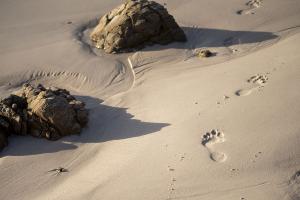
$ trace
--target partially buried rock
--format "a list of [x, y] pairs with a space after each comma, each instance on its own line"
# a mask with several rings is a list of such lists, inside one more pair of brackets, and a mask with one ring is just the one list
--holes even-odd
[[136, 48], [142, 48], [144, 45], [156, 43], [161, 44], [167, 44], [176, 41], [183, 42], [187, 40], [185, 34], [165, 8], [165, 7], [153, 1], [143, 0], [127, 0], [125, 3], [105, 15], [100, 19], [99, 24], [95, 27], [90, 36], [91, 39], [96, 48], [104, 49], [108, 53], [126, 52], [131, 51]]
[[34, 87], [29, 84], [25, 84], [20, 90], [4, 99], [0, 100], [0, 150], [8, 144], [7, 138], [10, 134], [29, 135], [46, 138], [50, 140], [56, 140], [64, 136], [74, 134], [79, 134], [81, 130], [88, 122], [88, 112], [85, 108], [85, 104], [74, 97], [67, 90], [58, 88], [46, 88], [41, 85]]
[[200, 50], [197, 54], [197, 56], [201, 58], [205, 58], [213, 56], [213, 54], [210, 50], [204, 49], [205, 50]]

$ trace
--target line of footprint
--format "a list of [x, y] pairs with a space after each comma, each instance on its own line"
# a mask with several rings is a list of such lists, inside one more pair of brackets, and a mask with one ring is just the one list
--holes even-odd
[[[212, 160], [219, 163], [224, 162], [227, 160], [227, 156], [225, 153], [215, 150], [215, 144], [225, 142], [225, 134], [221, 131], [217, 129], [214, 129], [209, 132], [203, 135], [202, 140], [202, 145], [205, 146], [209, 153], [211, 160]], [[267, 73], [265, 74], [257, 74], [251, 77], [246, 81], [250, 84], [251, 84], [250, 88], [242, 89], [237, 90], [235, 93], [236, 96], [245, 96], [249, 95], [253, 92], [259, 90], [261, 90], [266, 85], [268, 80], [268, 76], [267, 75], [271, 73]], [[224, 103], [226, 103], [230, 97], [226, 95], [224, 95]], [[222, 101], [218, 101], [217, 104], [220, 105]]]

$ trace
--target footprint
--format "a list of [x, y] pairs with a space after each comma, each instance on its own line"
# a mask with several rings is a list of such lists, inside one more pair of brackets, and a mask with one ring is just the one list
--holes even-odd
[[213, 161], [218, 162], [222, 162], [226, 161], [227, 157], [228, 156], [224, 153], [223, 152], [215, 151], [213, 146], [217, 143], [221, 143], [225, 142], [225, 137], [224, 133], [218, 130], [214, 129], [212, 131], [205, 134], [202, 138], [202, 145], [205, 146], [210, 154], [210, 157]]
[[222, 162], [226, 161], [227, 157], [227, 155], [225, 153], [221, 152], [213, 152], [210, 154], [210, 158], [214, 161], [218, 162]]
[[262, 0], [252, 0], [248, 2], [247, 1], [246, 6], [248, 6], [248, 8], [246, 9], [241, 10], [237, 11], [237, 14], [241, 15], [254, 14], [255, 14], [254, 11], [256, 9], [260, 7], [261, 7], [262, 3]]
[[246, 89], [241, 89], [235, 92], [236, 95], [239, 96], [246, 96], [250, 95], [253, 91], [256, 91], [261, 89], [267, 84], [268, 78], [266, 75], [256, 74], [248, 79], [247, 82], [252, 84], [255, 85], [251, 87]]
[[257, 74], [253, 76], [249, 79], [248, 80], [249, 83], [252, 83], [257, 84], [263, 86], [267, 83], [268, 79], [269, 78], [265, 75]]
[[253, 91], [254, 90], [258, 88], [256, 86], [255, 88], [247, 89], [241, 89], [235, 92], [237, 93], [234, 93], [238, 96], [246, 96], [250, 95]]

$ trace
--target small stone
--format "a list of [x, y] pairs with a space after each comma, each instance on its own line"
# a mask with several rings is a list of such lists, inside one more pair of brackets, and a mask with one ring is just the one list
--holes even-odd
[[213, 56], [213, 53], [211, 51], [207, 50], [201, 50], [198, 54], [197, 52], [197, 56], [201, 58], [204, 58]]
[[12, 104], [12, 108], [15, 112], [18, 108], [18, 105], [15, 103]]

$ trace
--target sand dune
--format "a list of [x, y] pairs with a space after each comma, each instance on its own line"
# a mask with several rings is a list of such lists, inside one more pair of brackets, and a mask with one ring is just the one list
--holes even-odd
[[[188, 42], [171, 44], [166, 46], [154, 45], [132, 53], [109, 55], [92, 47], [88, 39], [88, 33], [102, 15], [123, 2], [119, 0], [55, 0], [51, 1], [41, 0], [14, 1], [2, 0], [0, 6], [0, 98], [16, 90], [25, 82], [38, 83], [66, 88], [86, 103], [90, 113], [90, 122], [79, 136], [70, 136], [54, 142], [28, 137], [12, 136], [9, 146], [0, 153], [0, 200], [110, 199], [140, 199], [151, 200], [155, 199], [256, 200], [295, 200], [299, 199], [300, 141], [300, 100], [300, 58], [298, 54], [300, 50], [300, 2], [293, 0], [254, 0], [250, 1], [230, 0], [225, 1], [211, 0], [175, 0], [157, 1], [165, 4], [187, 35]], [[209, 49], [215, 56], [199, 59], [195, 53], [202, 49]], [[50, 171], [59, 167], [65, 168], [69, 171], [58, 175]]]

